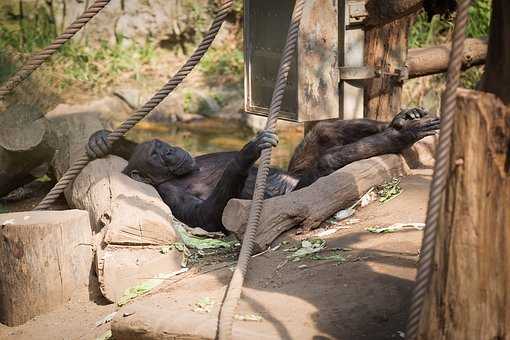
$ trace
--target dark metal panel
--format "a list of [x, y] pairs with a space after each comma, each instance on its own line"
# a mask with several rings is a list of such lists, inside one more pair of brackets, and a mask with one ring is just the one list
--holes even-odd
[[[283, 50], [295, 0], [245, 0], [245, 16], [244, 33], [245, 55], [245, 110], [251, 113], [267, 115], [274, 87], [282, 51]], [[282, 108], [281, 118], [293, 120], [297, 120], [298, 109], [297, 104], [297, 58], [295, 55], [289, 75], [287, 88], [285, 92]]]

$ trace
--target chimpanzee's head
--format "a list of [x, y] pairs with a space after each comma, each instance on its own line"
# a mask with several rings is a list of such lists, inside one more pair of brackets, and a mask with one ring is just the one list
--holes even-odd
[[123, 173], [138, 181], [153, 184], [159, 184], [173, 177], [179, 177], [190, 173], [196, 169], [195, 161], [189, 153], [181, 148], [170, 145], [157, 139], [139, 144], [135, 149]]

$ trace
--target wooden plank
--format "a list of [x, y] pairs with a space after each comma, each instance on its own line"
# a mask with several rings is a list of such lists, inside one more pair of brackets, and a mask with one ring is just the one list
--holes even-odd
[[510, 191], [510, 110], [495, 95], [466, 90], [459, 93], [457, 114], [454, 128], [450, 167], [450, 176], [443, 200], [436, 241], [433, 277], [425, 303], [419, 330], [419, 339], [508, 339], [510, 332], [510, 280]]
[[338, 90], [338, 6], [336, 1], [311, 0], [306, 2], [301, 21], [298, 40], [298, 59], [297, 63], [298, 73], [298, 121], [314, 121], [333, 118], [338, 118], [339, 111]]

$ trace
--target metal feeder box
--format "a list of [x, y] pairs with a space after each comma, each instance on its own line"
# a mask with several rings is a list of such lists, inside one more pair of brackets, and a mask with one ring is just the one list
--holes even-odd
[[[299, 33], [298, 46], [289, 76], [281, 113], [279, 118], [299, 122], [339, 118], [346, 119], [363, 118], [363, 88], [360, 80], [368, 78], [367, 68], [363, 67], [364, 32], [362, 28], [362, 21], [366, 16], [364, 1], [328, 0], [308, 0], [305, 5]], [[271, 99], [282, 51], [284, 47], [295, 0], [244, 0], [245, 106], [245, 112], [260, 115], [267, 115]]]

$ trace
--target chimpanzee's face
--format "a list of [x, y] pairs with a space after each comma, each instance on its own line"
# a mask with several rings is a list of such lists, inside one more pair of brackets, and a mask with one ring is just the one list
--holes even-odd
[[142, 143], [137, 146], [126, 167], [123, 172], [127, 175], [136, 180], [154, 184], [159, 184], [170, 178], [175, 177], [183, 176], [190, 173], [196, 169], [195, 161], [191, 155], [183, 149], [175, 146], [170, 145], [157, 139], [151, 141]]

